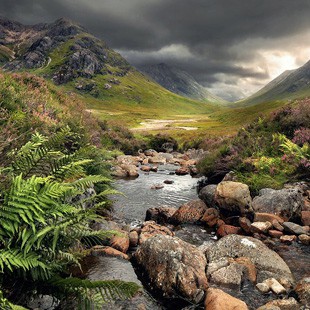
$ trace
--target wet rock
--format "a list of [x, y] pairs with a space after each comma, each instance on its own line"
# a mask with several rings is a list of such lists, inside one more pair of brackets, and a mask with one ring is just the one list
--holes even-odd
[[276, 238], [281, 238], [279, 237], [283, 236], [283, 232], [276, 230], [269, 230], [268, 232], [271, 237]]
[[280, 224], [284, 222], [284, 220], [280, 217], [274, 214], [266, 213], [261, 213], [257, 212], [255, 213], [254, 222], [267, 222], [267, 221], [271, 223], [275, 220], [279, 222]]
[[206, 205], [210, 207], [214, 207], [216, 204], [215, 200], [215, 196], [217, 185], [212, 184], [204, 187], [199, 191], [199, 198], [204, 201]]
[[171, 218], [170, 222], [173, 224], [197, 223], [200, 222], [207, 208], [206, 204], [201, 200], [197, 199], [184, 204], [175, 212]]
[[259, 193], [259, 195], [253, 199], [253, 208], [255, 212], [266, 213], [273, 213], [287, 221], [290, 220], [298, 219], [301, 217], [301, 213], [303, 204], [303, 197], [298, 189], [284, 189], [280, 190], [266, 189], [262, 189]]
[[278, 254], [270, 249], [260, 241], [251, 237], [247, 237], [236, 235], [229, 235], [219, 240], [207, 253], [208, 261], [212, 263], [218, 260], [226, 257], [231, 258], [245, 257], [249, 258], [256, 268], [258, 281], [261, 282], [269, 278], [274, 278], [278, 280], [283, 277], [293, 284], [293, 277], [288, 266]]
[[106, 256], [122, 258], [122, 259], [129, 260], [129, 259], [128, 255], [118, 250], [111, 247], [105, 246], [94, 246], [91, 250], [91, 254], [94, 256]]
[[189, 168], [185, 167], [182, 167], [178, 169], [175, 171], [175, 174], [181, 176], [189, 174], [190, 170], [189, 172]]
[[252, 200], [250, 194], [249, 187], [245, 184], [237, 182], [225, 181], [219, 183], [216, 190], [215, 196], [215, 200], [219, 206], [221, 212], [225, 215], [249, 215], [253, 213], [252, 206]]
[[172, 180], [166, 180], [165, 179], [164, 184], [166, 184], [170, 185], [174, 183], [174, 181]]
[[292, 297], [288, 299], [284, 299], [274, 300], [270, 302], [269, 302], [265, 305], [258, 308], [257, 310], [297, 310], [299, 309], [299, 305], [297, 301]]
[[141, 244], [145, 242], [148, 239], [154, 236], [159, 235], [163, 235], [174, 236], [174, 233], [168, 228], [167, 227], [156, 224], [154, 221], [148, 221], [144, 223], [141, 229], [141, 231], [139, 239], [139, 244]]
[[304, 226], [310, 226], [310, 211], [302, 211], [301, 214], [301, 222], [302, 222]]
[[166, 224], [177, 210], [177, 209], [173, 207], [163, 206], [161, 207], [149, 208], [146, 212], [145, 222], [146, 221], [154, 221], [160, 224]]
[[239, 227], [231, 226], [233, 225], [229, 225], [223, 224], [225, 225], [221, 225], [217, 230], [217, 232], [216, 232], [219, 237], [223, 237], [229, 235], [235, 234], [239, 234], [241, 233], [241, 229]]
[[153, 172], [158, 172], [158, 166], [152, 166], [150, 171]]
[[273, 225], [269, 222], [255, 222], [251, 224], [251, 229], [253, 233], [262, 233], [266, 234], [271, 229]]
[[301, 243], [305, 245], [310, 245], [310, 237], [309, 235], [301, 234], [303, 235], [299, 235], [298, 238]]
[[281, 225], [283, 225], [285, 231], [294, 234], [299, 235], [303, 234], [307, 234], [307, 231], [301, 226], [297, 224], [290, 222], [285, 222]]
[[196, 303], [201, 301], [208, 286], [205, 273], [206, 259], [203, 253], [194, 246], [183, 241], [178, 238], [169, 236], [158, 235], [145, 241], [138, 249], [134, 256], [138, 264], [143, 268], [153, 287], [159, 290], [167, 297], [175, 297], [179, 296]]
[[208, 226], [208, 227], [212, 227], [216, 225], [219, 218], [219, 211], [217, 209], [213, 208], [208, 208], [205, 212], [202, 218], [201, 217], [201, 222], [202, 222]]
[[244, 217], [239, 217], [239, 224], [242, 229], [248, 234], [250, 234], [252, 232], [251, 227], [251, 221], [248, 219]]
[[139, 241], [139, 237], [138, 232], [133, 230], [133, 232], [132, 230], [129, 234], [129, 237], [130, 247], [135, 247], [137, 246]]
[[310, 308], [310, 277], [305, 277], [307, 278], [304, 278], [298, 282], [294, 290], [297, 293], [300, 303], [305, 306]]
[[230, 295], [219, 289], [211, 288], [209, 288], [207, 292], [207, 297], [205, 300], [205, 310], [248, 310], [248, 308], [246, 304], [242, 301]]
[[280, 237], [280, 241], [283, 243], [288, 244], [290, 244], [298, 239], [297, 238], [295, 235], [284, 235]]
[[122, 235], [116, 235], [112, 237], [110, 241], [110, 245], [111, 247], [120, 251], [124, 253], [125, 253], [128, 251], [129, 247], [129, 237], [127, 233], [126, 232], [122, 232]]

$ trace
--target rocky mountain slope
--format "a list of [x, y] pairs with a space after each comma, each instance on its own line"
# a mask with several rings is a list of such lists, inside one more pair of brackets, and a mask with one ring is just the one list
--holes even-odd
[[211, 93], [204, 87], [197, 82], [190, 74], [175, 67], [169, 66], [163, 62], [159, 64], [139, 66], [139, 70], [144, 73], [150, 77], [159, 84], [170, 91], [183, 96], [190, 98], [218, 103], [225, 103], [225, 100], [216, 96]]
[[240, 104], [247, 105], [252, 105], [270, 101], [281, 100], [286, 100], [291, 99], [302, 98], [310, 95], [310, 61], [309, 61], [301, 67], [295, 70], [289, 70], [284, 72], [279, 76], [275, 79], [269, 83], [263, 88], [248, 98], [239, 102]]

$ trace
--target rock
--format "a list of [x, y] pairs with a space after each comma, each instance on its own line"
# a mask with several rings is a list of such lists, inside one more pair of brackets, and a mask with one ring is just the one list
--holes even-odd
[[198, 169], [194, 166], [190, 166], [189, 168], [189, 172], [191, 176], [195, 176], [199, 174], [199, 173]]
[[165, 158], [167, 162], [173, 159], [173, 155], [169, 153], [164, 153], [160, 152], [159, 155], [164, 158]]
[[239, 217], [239, 224], [242, 229], [248, 234], [250, 234], [252, 232], [251, 227], [251, 221], [248, 219], [244, 217]]
[[304, 226], [310, 226], [310, 211], [302, 211], [301, 214], [301, 222], [302, 222]]
[[217, 232], [216, 232], [219, 237], [223, 237], [229, 235], [235, 234], [239, 234], [241, 233], [241, 229], [239, 227], [231, 226], [233, 225], [229, 225], [223, 224], [225, 225], [221, 225], [217, 230]]
[[305, 306], [310, 308], [310, 277], [305, 277], [307, 278], [304, 278], [298, 282], [294, 290], [297, 293], [299, 301], [301, 302], [301, 304]]
[[142, 160], [142, 158], [138, 156], [125, 155], [121, 155], [116, 158], [117, 162], [120, 166], [123, 165], [133, 165], [137, 167]]
[[310, 237], [309, 235], [301, 234], [303, 235], [299, 235], [298, 238], [301, 243], [305, 245], [310, 245]]
[[237, 177], [234, 171], [229, 171], [231, 172], [228, 172], [225, 176], [222, 181], [230, 181], [237, 182]]
[[205, 300], [205, 310], [248, 310], [248, 308], [246, 304], [242, 301], [230, 295], [219, 289], [211, 288], [209, 288], [207, 292], [207, 297]]
[[275, 279], [273, 278], [269, 278], [271, 279], [267, 279], [262, 283], [264, 283], [269, 286], [270, 290], [272, 290], [275, 294], [280, 295], [280, 294], [284, 294], [286, 293], [286, 289]]
[[158, 170], [158, 166], [152, 166], [150, 171], [153, 172], [157, 172]]
[[136, 247], [138, 244], [139, 240], [139, 236], [137, 231], [132, 231], [129, 233], [129, 237], [130, 247]]
[[247, 277], [251, 282], [255, 283], [257, 278], [257, 271], [255, 266], [249, 258], [245, 257], [239, 257], [234, 260], [237, 264], [245, 266], [247, 275]]
[[286, 299], [274, 300], [270, 302], [269, 302], [263, 306], [260, 307], [256, 310], [296, 310], [300, 309], [299, 306], [298, 302], [292, 297], [288, 299]]
[[307, 231], [301, 226], [297, 224], [290, 222], [285, 222], [281, 225], [283, 225], [285, 231], [294, 234], [299, 235], [303, 234], [307, 234]]
[[196, 223], [200, 222], [204, 214], [207, 209], [207, 207], [203, 201], [199, 199], [197, 199], [184, 204], [174, 213], [170, 220], [171, 223], [173, 224]]
[[267, 284], [263, 282], [264, 283], [258, 283], [256, 286], [256, 287], [261, 293], [265, 294], [269, 292], [270, 290], [269, 284], [268, 286]]
[[128, 176], [127, 171], [126, 171], [120, 167], [117, 166], [116, 168], [115, 166], [111, 173], [112, 176], [119, 178], [124, 178]]
[[284, 231], [284, 228], [277, 220], [273, 220], [272, 223], [274, 228], [282, 232]]
[[272, 213], [282, 218], [287, 221], [290, 220], [295, 220], [300, 218], [303, 204], [303, 196], [298, 189], [284, 189], [280, 190], [266, 189], [262, 189], [259, 193], [259, 195], [253, 199], [253, 208], [255, 212], [264, 213]]
[[175, 171], [175, 174], [181, 176], [189, 174], [189, 168], [186, 167], [182, 167], [180, 168]]
[[126, 232], [122, 232], [122, 235], [116, 235], [112, 237], [110, 241], [110, 245], [111, 247], [120, 251], [124, 253], [125, 253], [128, 251], [129, 245], [129, 237], [127, 233]]
[[151, 186], [151, 190], [152, 189], [158, 190], [164, 188], [164, 185], [162, 184], [155, 184]]
[[152, 285], [162, 292], [165, 297], [182, 297], [192, 302], [197, 303], [201, 301], [208, 286], [205, 273], [205, 269], [207, 262], [203, 253], [194, 246], [185, 242], [178, 238], [169, 236], [158, 235], [147, 240], [142, 244], [134, 255], [137, 262], [144, 270]]
[[253, 215], [252, 204], [252, 200], [250, 194], [249, 187], [245, 184], [237, 182], [226, 181], [222, 181], [222, 182], [218, 184], [215, 195], [215, 200], [219, 206], [220, 210], [223, 214], [227, 216], [236, 215], [240, 215], [248, 217]]
[[154, 221], [147, 221], [142, 226], [139, 240], [139, 244], [141, 244], [145, 242], [148, 238], [158, 235], [165, 235], [174, 236], [174, 233], [168, 228], [167, 227], [156, 224]]
[[202, 218], [201, 217], [201, 222], [202, 222], [208, 226], [208, 227], [212, 227], [216, 225], [219, 218], [219, 211], [217, 209], [213, 208], [208, 208], [205, 212]]
[[141, 170], [145, 172], [150, 172], [151, 170], [151, 166], [148, 166], [144, 165], [140, 167], [140, 171]]
[[283, 236], [283, 232], [276, 230], [269, 230], [268, 232], [271, 237], [276, 238], [281, 238], [279, 237]]
[[149, 158], [149, 163], [154, 164], [166, 164], [166, 158], [159, 156], [154, 156]]
[[229, 235], [219, 240], [208, 252], [207, 255], [209, 263], [212, 263], [220, 259], [226, 258], [232, 258], [245, 257], [249, 258], [256, 268], [258, 281], [261, 282], [269, 278], [274, 278], [278, 280], [281, 278], [285, 278], [291, 283], [293, 283], [293, 277], [288, 266], [278, 254], [270, 249], [260, 241], [251, 237], [247, 237], [236, 235]]
[[118, 257], [126, 260], [130, 260], [129, 259], [128, 255], [118, 250], [111, 247], [105, 246], [94, 246], [91, 250], [91, 254], [94, 256], [103, 256]]
[[285, 221], [282, 218], [274, 214], [266, 213], [261, 213], [257, 212], [256, 214], [255, 212], [254, 222], [267, 222], [267, 221], [271, 223], [275, 220], [282, 224]]
[[271, 229], [273, 225], [269, 222], [255, 222], [251, 224], [251, 229], [253, 233], [264, 233], [266, 234]]
[[154, 221], [160, 224], [166, 224], [177, 210], [177, 209], [173, 207], [163, 206], [161, 207], [149, 208], [146, 212], [145, 222], [146, 221]]
[[60, 303], [60, 300], [59, 300], [53, 296], [49, 295], [44, 295], [40, 294], [34, 296], [28, 301], [27, 306], [29, 309], [38, 310], [52, 310], [57, 309]]
[[280, 241], [283, 243], [288, 244], [290, 244], [298, 239], [297, 238], [295, 235], [284, 235], [280, 237]]
[[124, 164], [120, 164], [122, 165], [115, 167], [113, 171], [112, 170], [112, 175], [118, 177], [137, 177], [139, 176], [138, 169], [135, 165]]
[[231, 264], [226, 267], [221, 268], [218, 270], [212, 273], [209, 281], [218, 285], [227, 287], [231, 288], [235, 288], [239, 289], [243, 278], [243, 274], [245, 270], [245, 266], [238, 264]]
[[157, 151], [153, 150], [154, 149], [150, 149], [145, 151], [144, 150], [144, 154], [147, 156], [151, 156], [152, 157], [157, 155], [158, 154]]
[[206, 205], [210, 207], [214, 207], [216, 204], [215, 200], [215, 196], [217, 185], [212, 184], [204, 187], [199, 191], [199, 198], [204, 201]]
[[164, 184], [166, 184], [170, 185], [174, 183], [174, 181], [172, 180], [166, 180], [165, 179]]

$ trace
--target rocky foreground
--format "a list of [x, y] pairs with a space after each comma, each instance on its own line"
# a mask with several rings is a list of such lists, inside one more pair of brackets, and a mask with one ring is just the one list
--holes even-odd
[[[222, 309], [254, 309], [265, 310], [310, 309], [310, 274], [305, 274], [303, 278], [295, 279], [287, 264], [272, 248], [277, 244], [284, 244], [289, 248], [296, 246], [308, 247], [310, 243], [309, 227], [310, 223], [310, 189], [307, 183], [293, 184], [281, 190], [262, 189], [257, 197], [252, 198], [248, 186], [235, 181], [233, 174], [228, 174], [221, 183], [207, 185], [200, 190], [198, 199], [187, 203], [177, 208], [164, 206], [147, 210], [145, 221], [141, 227], [130, 228], [109, 222], [111, 228], [119, 230], [120, 234], [114, 236], [110, 241], [109, 246], [97, 246], [92, 249], [92, 254], [96, 256], [114, 256], [124, 260], [130, 260], [150, 290], [167, 300], [185, 300], [207, 310]], [[113, 175], [137, 177], [140, 172], [156, 171], [156, 165], [169, 162], [177, 165], [176, 174], [196, 173], [195, 164], [200, 154], [192, 151], [187, 154], [172, 154], [160, 153], [150, 150], [136, 157], [124, 156], [118, 158], [118, 164]], [[176, 237], [177, 232], [186, 224], [198, 226], [209, 231], [217, 241], [206, 240], [202, 245], [196, 246]], [[240, 293], [246, 284], [254, 296], [259, 296], [256, 303], [250, 301]]]

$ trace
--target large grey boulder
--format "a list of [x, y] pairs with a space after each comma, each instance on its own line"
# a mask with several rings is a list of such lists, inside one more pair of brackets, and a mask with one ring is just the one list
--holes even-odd
[[211, 184], [204, 187], [199, 191], [199, 195], [198, 195], [201, 200], [203, 200], [208, 207], [214, 207], [216, 203], [215, 202], [215, 196], [217, 185], [213, 184]]
[[257, 272], [257, 281], [262, 282], [269, 278], [274, 278], [278, 280], [285, 279], [292, 283], [294, 280], [291, 272], [289, 268], [282, 258], [275, 252], [270, 249], [260, 241], [251, 237], [247, 237], [236, 235], [228, 235], [219, 240], [216, 244], [207, 251], [207, 255], [209, 264], [215, 263], [226, 258], [234, 258], [247, 257], [255, 265]]
[[292, 188], [277, 190], [267, 188], [260, 191], [258, 196], [253, 199], [253, 208], [255, 212], [266, 213], [272, 213], [281, 217], [286, 221], [300, 220], [302, 208], [304, 203], [302, 193], [298, 189]]
[[208, 286], [205, 272], [205, 268], [207, 263], [205, 256], [198, 248], [176, 237], [160, 235], [157, 235], [148, 239], [142, 244], [134, 255], [136, 261], [143, 269], [152, 286], [158, 290], [160, 290], [165, 297], [182, 297], [192, 302], [196, 303], [201, 301]]

